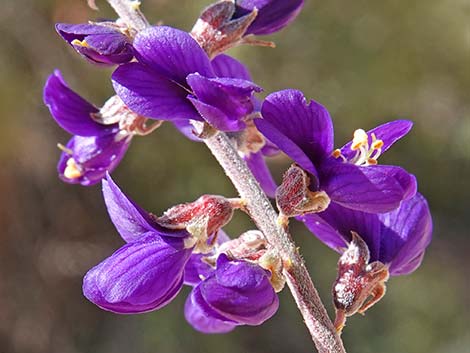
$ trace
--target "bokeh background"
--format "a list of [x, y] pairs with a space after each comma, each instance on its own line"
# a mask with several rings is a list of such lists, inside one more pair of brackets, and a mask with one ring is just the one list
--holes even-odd
[[[470, 352], [469, 307], [470, 145], [470, 3], [465, 0], [355, 0], [306, 1], [305, 8], [295, 23], [283, 31], [268, 38], [277, 42], [277, 49], [249, 47], [238, 48], [230, 53], [250, 66], [255, 81], [264, 87], [267, 93], [289, 87], [300, 89], [328, 107], [334, 119], [337, 147], [347, 141], [355, 128], [370, 128], [391, 119], [408, 118], [416, 121], [413, 131], [381, 159], [381, 163], [401, 164], [418, 176], [420, 191], [428, 197], [434, 217], [434, 239], [419, 270], [409, 276], [391, 278], [385, 298], [364, 316], [350, 318], [343, 336], [349, 353]], [[281, 293], [281, 307], [276, 316], [260, 327], [242, 327], [227, 335], [206, 336], [193, 331], [185, 321], [182, 312], [187, 288], [168, 306], [157, 312], [133, 316], [121, 316], [101, 311], [81, 295], [82, 275], [123, 243], [106, 215], [99, 186], [87, 188], [67, 185], [57, 179], [55, 168], [59, 153], [55, 143], [68, 141], [69, 136], [54, 123], [42, 101], [42, 85], [54, 68], [59, 68], [73, 88], [99, 106], [111, 94], [110, 70], [92, 66], [84, 61], [55, 34], [54, 22], [78, 23], [101, 17], [113, 18], [113, 13], [104, 1], [97, 2], [102, 11], [97, 13], [87, 8], [86, 0], [2, 0], [0, 15], [0, 107], [2, 123], [0, 131], [0, 353], [152, 353], [222, 352], [226, 353], [289, 352], [312, 352], [312, 342], [288, 291]], [[147, 138], [136, 138], [123, 162], [114, 174], [115, 180], [144, 207], [158, 214], [175, 203], [193, 200], [203, 193], [218, 193], [234, 197], [235, 191], [204, 145], [188, 141], [170, 126], [165, 126]], [[337, 254], [325, 247], [298, 223], [292, 229], [321, 295], [331, 312], [330, 286], [335, 277]], [[208, 0], [145, 0], [142, 8], [150, 20], [189, 30]], [[247, 217], [238, 214], [226, 230], [235, 235], [253, 226]], [[270, 164], [277, 179], [288, 166], [288, 159], [276, 158]]]

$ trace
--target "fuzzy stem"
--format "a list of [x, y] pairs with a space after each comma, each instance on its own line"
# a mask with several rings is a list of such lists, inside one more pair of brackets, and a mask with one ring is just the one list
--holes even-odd
[[215, 135], [204, 140], [204, 141], [236, 188], [241, 196], [245, 201], [247, 210], [253, 220], [266, 237], [269, 243], [282, 256], [284, 267], [284, 273], [290, 290], [303, 317], [305, 323], [317, 348], [320, 353], [333, 352], [345, 352], [342, 342], [333, 325], [315, 288], [302, 258], [289, 234], [277, 221], [278, 216], [265, 194], [244, 161], [233, 146], [226, 134], [220, 132]]
[[[283, 260], [284, 267], [283, 271], [289, 287], [319, 353], [346, 353], [340, 337], [336, 331], [316, 290], [302, 258], [289, 234], [282, 225], [277, 222], [278, 216], [266, 195], [261, 188], [243, 159], [242, 159], [225, 133], [219, 132], [203, 140], [234, 185], [242, 198], [246, 201], [246, 209], [257, 226], [263, 233], [272, 247], [280, 254]], [[135, 1], [125, 0], [107, 0], [123, 21], [138, 31], [148, 26], [148, 22], [135, 5]], [[200, 122], [194, 122], [195, 129], [201, 131], [203, 127]]]
[[123, 21], [130, 27], [135, 29], [136, 31], [140, 31], [144, 29], [150, 25], [140, 10], [140, 0], [107, 0], [121, 19]]

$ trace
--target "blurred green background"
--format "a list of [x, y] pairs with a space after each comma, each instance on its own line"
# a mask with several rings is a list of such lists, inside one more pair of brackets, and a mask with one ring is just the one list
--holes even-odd
[[[334, 119], [337, 146], [341, 146], [357, 127], [371, 128], [390, 119], [407, 118], [416, 121], [413, 131], [381, 159], [381, 163], [400, 164], [418, 176], [420, 191], [429, 199], [434, 218], [434, 239], [419, 270], [409, 276], [391, 278], [386, 297], [363, 317], [352, 317], [342, 335], [349, 353], [443, 352], [470, 353], [469, 304], [470, 148], [470, 2], [463, 0], [306, 1], [304, 10], [293, 25], [269, 38], [277, 43], [277, 49], [249, 47], [238, 48], [230, 52], [249, 66], [256, 82], [265, 88], [266, 93], [289, 87], [297, 88], [328, 107]], [[182, 315], [187, 288], [171, 304], [159, 311], [137, 316], [120, 316], [102, 311], [84, 299], [81, 293], [82, 275], [123, 243], [107, 216], [99, 186], [89, 188], [67, 185], [57, 179], [55, 168], [59, 153], [55, 143], [68, 141], [69, 136], [54, 123], [42, 101], [42, 85], [54, 68], [60, 68], [71, 86], [98, 106], [113, 92], [108, 77], [112, 71], [89, 65], [64, 44], [53, 29], [54, 22], [84, 22], [91, 18], [114, 17], [104, 0], [96, 2], [103, 11], [97, 13], [87, 8], [85, 0], [2, 0], [0, 15], [0, 105], [2, 122], [0, 141], [0, 353], [129, 353], [188, 353], [309, 352], [313, 350], [309, 335], [287, 290], [281, 294], [281, 307], [276, 316], [260, 327], [242, 327], [227, 335], [206, 336], [193, 331]], [[123, 162], [114, 174], [115, 180], [146, 209], [159, 213], [176, 203], [193, 200], [203, 193], [218, 193], [234, 197], [235, 191], [204, 145], [190, 142], [168, 125], [147, 138], [136, 138]], [[332, 308], [329, 290], [335, 277], [337, 254], [325, 247], [300, 225], [294, 224], [292, 231], [330, 313]], [[150, 20], [189, 30], [200, 11], [210, 1], [192, 0], [146, 0], [142, 8]], [[235, 235], [253, 226], [246, 216], [237, 215], [226, 231]], [[270, 163], [277, 180], [288, 165], [288, 159], [278, 158]]]

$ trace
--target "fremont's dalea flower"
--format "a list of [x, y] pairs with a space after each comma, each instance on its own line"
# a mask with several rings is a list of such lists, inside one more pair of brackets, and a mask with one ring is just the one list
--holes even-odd
[[122, 26], [113, 22], [96, 22], [98, 23], [80, 24], [68, 24], [62, 23], [56, 24], [56, 29], [60, 36], [72, 46], [77, 52], [90, 61], [96, 64], [109, 65], [121, 64], [131, 61], [134, 55], [128, 26]]
[[279, 305], [278, 297], [270, 282], [270, 272], [253, 263], [242, 260], [233, 260], [224, 254], [220, 254], [217, 260], [216, 268], [194, 287], [186, 302], [185, 309], [185, 316], [189, 323], [197, 330], [206, 333], [225, 333], [240, 325], [259, 325], [274, 315]]
[[280, 30], [294, 20], [302, 8], [304, 0], [224, 0], [213, 4], [206, 8], [202, 13], [192, 29], [191, 34], [206, 52], [211, 57], [223, 52], [232, 47], [243, 44], [259, 45], [264, 46], [274, 46], [273, 42], [266, 42], [252, 38], [252, 35], [266, 35]]
[[105, 176], [106, 172], [111, 171], [117, 166], [127, 150], [133, 135], [144, 135], [154, 130], [158, 126], [158, 122], [151, 127], [146, 126], [146, 119], [130, 111], [117, 96], [111, 97], [100, 110], [69, 88], [57, 69], [53, 74], [49, 77], [44, 88], [44, 101], [57, 123], [65, 130], [74, 135], [66, 146], [58, 145], [63, 152], [58, 164], [59, 177], [64, 181], [73, 184], [92, 185], [98, 182]]
[[192, 248], [186, 247], [186, 240], [190, 235], [184, 230], [173, 230], [162, 227], [153, 220], [151, 215], [143, 210], [125, 195], [121, 191], [108, 175], [107, 179], [103, 179], [103, 193], [110, 217], [122, 237], [127, 243], [108, 258], [90, 270], [84, 278], [83, 289], [84, 295], [91, 301], [105, 310], [124, 314], [145, 312], [157, 309], [165, 305], [175, 297], [183, 285], [184, 273], [184, 267], [192, 252]]
[[363, 313], [385, 294], [385, 282], [390, 275], [394, 276], [408, 274], [412, 272], [420, 265], [426, 248], [430, 244], [432, 233], [432, 221], [428, 205], [425, 198], [419, 192], [413, 197], [402, 202], [399, 208], [391, 212], [379, 214], [373, 214], [349, 209], [333, 203], [325, 212], [310, 214], [300, 217], [309, 229], [324, 243], [342, 254], [338, 264], [338, 277], [333, 288], [334, 303], [337, 310], [336, 327], [340, 330], [344, 324], [345, 318], [357, 312]]
[[210, 60], [206, 53], [188, 33], [169, 27], [160, 26], [149, 28], [138, 33], [135, 38], [134, 45], [138, 62], [121, 65], [113, 74], [112, 78], [114, 87], [120, 98], [135, 112], [151, 118], [186, 124], [190, 120], [205, 121], [216, 129], [224, 131], [239, 131], [245, 127], [244, 119], [254, 111], [252, 96], [254, 92], [260, 92], [261, 88], [250, 81], [229, 77], [217, 77]]
[[396, 141], [402, 137], [411, 129], [412, 123], [408, 121], [398, 120], [380, 126], [368, 132], [356, 130], [353, 141], [341, 149], [333, 151], [333, 127], [331, 117], [326, 109], [314, 101], [308, 103], [300, 91], [292, 90], [286, 90], [270, 94], [262, 104], [262, 119], [255, 119], [255, 123], [261, 133], [289, 156], [303, 169], [309, 173], [309, 189], [325, 196], [321, 198], [322, 204], [327, 205], [326, 198], [345, 207], [366, 212], [386, 212], [397, 208], [402, 200], [410, 199], [416, 192], [416, 182], [415, 177], [399, 167], [394, 166], [376, 165], [378, 156], [384, 152]]

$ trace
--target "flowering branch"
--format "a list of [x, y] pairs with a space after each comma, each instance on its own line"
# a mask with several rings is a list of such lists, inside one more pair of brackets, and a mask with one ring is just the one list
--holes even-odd
[[235, 186], [241, 196], [246, 202], [246, 208], [259, 229], [264, 233], [268, 241], [280, 254], [284, 263], [284, 273], [288, 285], [319, 352], [345, 352], [342, 342], [327, 314], [327, 313], [316, 290], [302, 258], [289, 234], [277, 221], [278, 216], [268, 199], [244, 161], [239, 156], [226, 134], [220, 132], [215, 135], [204, 140], [206, 144]]
[[[268, 199], [244, 161], [239, 155], [227, 136], [222, 131], [204, 139], [204, 141], [235, 186], [241, 196], [246, 202], [246, 209], [258, 227], [264, 234], [271, 245], [279, 254], [283, 260], [284, 266], [284, 273], [288, 285], [319, 352], [323, 353], [330, 352], [345, 352], [342, 342], [327, 314], [325, 309], [309, 275], [304, 263], [295, 245], [287, 231], [277, 222], [278, 216]], [[148, 27], [148, 22], [138, 8], [139, 2], [128, 0], [107, 0], [124, 22], [130, 27], [138, 31]], [[200, 123], [195, 123], [196, 129], [201, 130]]]

